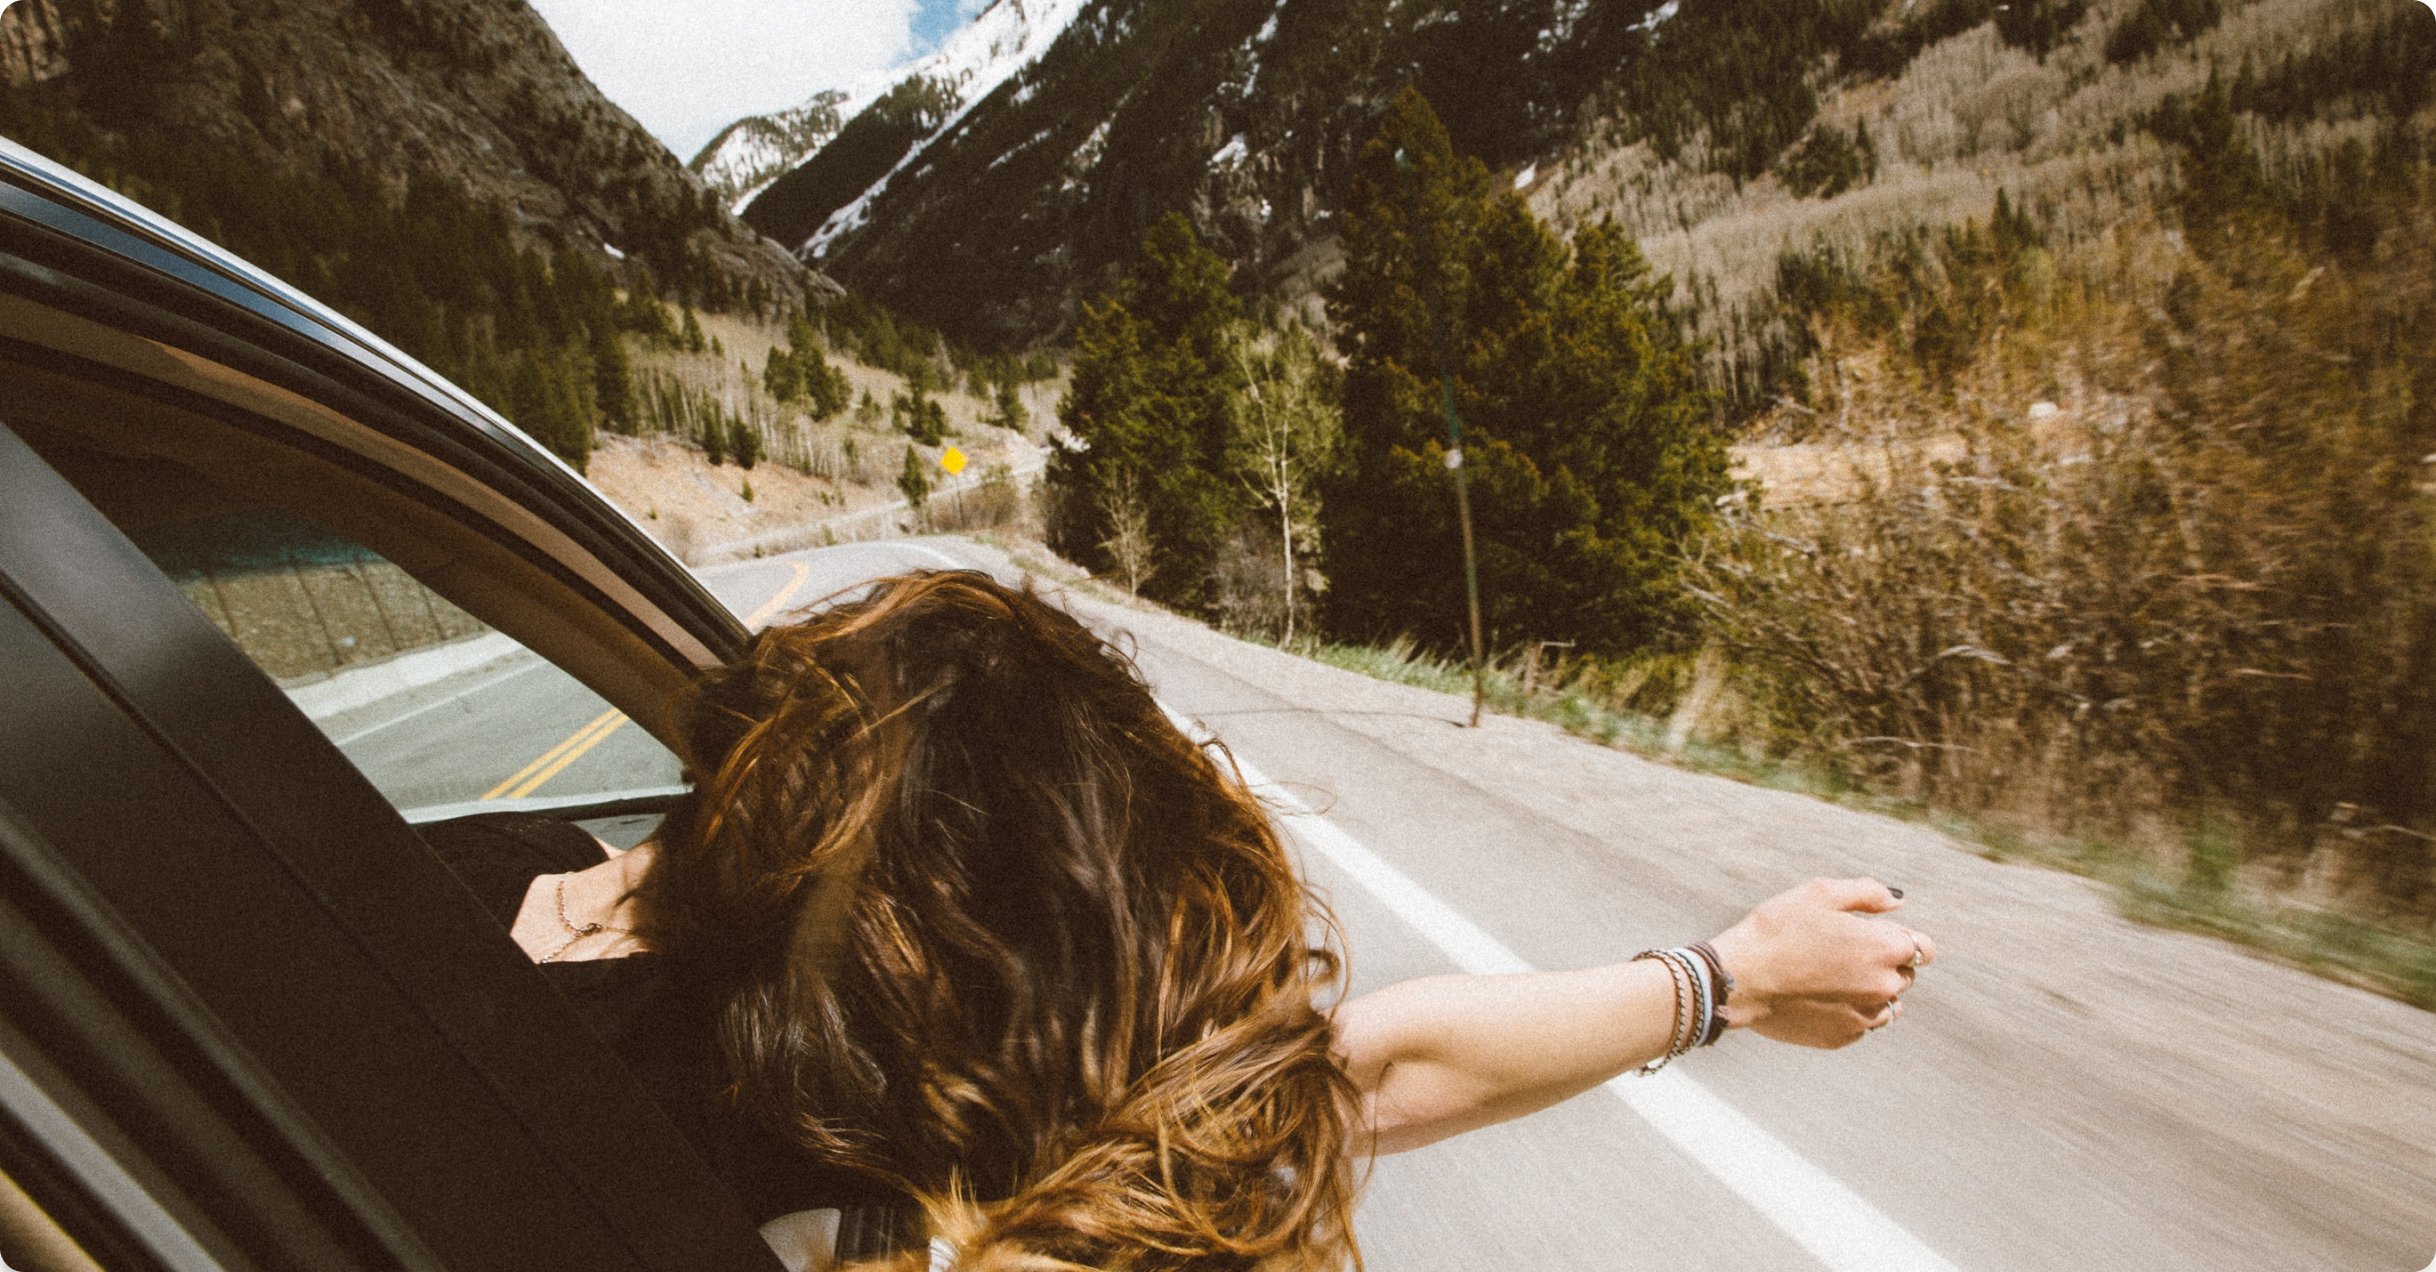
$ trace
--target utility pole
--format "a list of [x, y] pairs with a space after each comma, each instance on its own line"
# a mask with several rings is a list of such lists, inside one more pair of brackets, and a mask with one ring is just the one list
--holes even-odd
[[1425, 299], [1432, 323], [1441, 388], [1441, 400], [1448, 436], [1446, 463], [1452, 475], [1462, 538], [1474, 689], [1470, 727], [1478, 727], [1485, 697], [1485, 658], [1472, 520], [1453, 377], [1453, 364], [1438, 283], [1437, 252], [1433, 230], [1423, 211], [1410, 157], [1401, 147], [1394, 156], [1398, 170], [1404, 177], [1411, 212], [1421, 232]]

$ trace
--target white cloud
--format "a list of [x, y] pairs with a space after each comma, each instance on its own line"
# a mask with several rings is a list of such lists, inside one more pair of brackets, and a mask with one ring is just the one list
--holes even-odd
[[870, 72], [896, 64], [915, 52], [913, 25], [919, 0], [531, 0], [589, 78], [681, 158], [690, 159], [724, 126], [741, 117], [796, 105], [823, 88], [842, 87]]

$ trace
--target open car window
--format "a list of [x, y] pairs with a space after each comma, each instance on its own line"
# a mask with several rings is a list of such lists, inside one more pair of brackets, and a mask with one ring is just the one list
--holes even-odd
[[365, 545], [283, 509], [258, 507], [129, 528], [130, 538], [248, 655], [412, 823], [501, 809], [563, 810], [588, 819], [611, 843], [640, 837], [649, 815], [620, 813], [682, 789], [677, 758], [627, 715], [565, 671], [475, 617]]
[[321, 729], [410, 823], [480, 812], [518, 810], [560, 815], [623, 847], [641, 838], [683, 787], [659, 714], [693, 669], [639, 635], [635, 616], [547, 561], [530, 526], [512, 533], [477, 505], [497, 496], [462, 475], [378, 440], [353, 453], [189, 397], [122, 391], [85, 374], [20, 364], [7, 370], [27, 390], [0, 407], [0, 416], [148, 558]]
[[[0, 1170], [30, 1201], [0, 1215], [0, 1249], [15, 1263], [22, 1232], [67, 1237], [102, 1266], [674, 1270], [777, 1267], [741, 1208], [635, 1079], [401, 820], [529, 800], [570, 821], [666, 807], [676, 774], [659, 713], [694, 672], [731, 654], [741, 635], [732, 615], [630, 522], [504, 423], [326, 311], [162, 227], [117, 216], [115, 199], [0, 146], [0, 635], [12, 691], [0, 737], [0, 1060], [30, 1079], [0, 1086]], [[172, 1228], [191, 1236], [209, 1261], [163, 1257]], [[501, 736], [495, 761], [470, 739]]]
[[[109, 1268], [673, 1269], [774, 1267], [746, 1217], [645, 1092], [364, 779], [256, 665], [98, 509], [135, 491], [125, 471], [156, 460], [80, 447], [55, 430], [45, 441], [86, 480], [80, 488], [3, 426], [0, 433], [0, 650], [11, 670], [13, 711], [0, 716], [0, 1071], [0, 1119], [0, 1166], [58, 1227]], [[119, 524], [172, 525], [188, 517], [123, 511]], [[154, 1258], [181, 1232], [203, 1257]], [[140, 1248], [123, 1260], [111, 1238], [130, 1232]], [[162, 509], [210, 518], [237, 508]]]

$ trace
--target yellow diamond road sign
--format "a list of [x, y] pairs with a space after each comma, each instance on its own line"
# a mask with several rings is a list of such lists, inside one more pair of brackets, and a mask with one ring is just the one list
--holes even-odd
[[959, 448], [949, 447], [941, 453], [940, 462], [945, 471], [951, 475], [959, 474], [966, 465], [966, 457]]

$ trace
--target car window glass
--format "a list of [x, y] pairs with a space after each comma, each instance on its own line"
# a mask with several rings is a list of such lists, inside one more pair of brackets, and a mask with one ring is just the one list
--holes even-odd
[[[493, 809], [602, 806], [670, 791], [681, 782], [679, 763], [663, 745], [578, 681], [498, 631], [492, 630], [373, 551], [293, 514], [273, 509], [249, 509], [132, 528], [129, 537], [323, 730], [390, 801], [415, 822]], [[593, 828], [615, 843], [629, 827]]]

